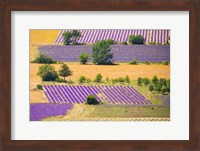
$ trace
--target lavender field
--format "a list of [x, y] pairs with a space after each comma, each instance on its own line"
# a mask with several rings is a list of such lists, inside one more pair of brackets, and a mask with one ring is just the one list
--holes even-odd
[[[169, 37], [170, 37], [170, 30], [159, 30], [135, 29], [95, 29], [81, 29], [83, 30], [78, 30], [80, 31], [82, 36], [78, 39], [78, 43], [93, 43], [97, 41], [109, 39], [112, 39], [116, 41], [117, 42], [127, 42], [128, 40], [129, 35], [142, 35], [144, 38], [144, 42], [146, 43], [153, 42], [157, 44], [160, 43], [165, 43], [167, 42]], [[58, 35], [55, 41], [54, 40], [54, 44], [63, 44], [64, 40], [62, 36], [63, 33], [71, 30], [61, 30]]]
[[130, 86], [73, 86], [49, 85], [45, 85], [43, 86], [44, 90], [44, 93], [48, 99], [49, 103], [60, 103], [58, 104], [67, 103], [72, 103], [70, 104], [79, 103], [85, 103], [86, 101], [87, 96], [91, 94], [96, 96], [97, 100], [100, 102], [105, 102], [113, 104], [124, 104], [145, 105], [149, 105], [152, 103], [151, 102], [138, 92], [134, 87]]
[[54, 116], [67, 114], [67, 111], [71, 109], [73, 105], [71, 104], [59, 104], [45, 103], [41, 103], [39, 104], [30, 104], [30, 121], [38, 121], [51, 116]]
[[[143, 62], [147, 61], [152, 62], [161, 62], [165, 60], [169, 61], [170, 63], [170, 46], [164, 45], [123, 45], [117, 44], [111, 46], [111, 53], [113, 53], [113, 61], [116, 62], [129, 62], [133, 59], [135, 59], [139, 62]], [[90, 54], [91, 57], [92, 51], [92, 45], [71, 45], [67, 46], [55, 45], [48, 45], [46, 46], [40, 46], [39, 49], [40, 52], [51, 57], [52, 58], [57, 61], [70, 62], [78, 62], [79, 55], [84, 52], [86, 52]], [[90, 57], [90, 61], [92, 61], [92, 58]]]

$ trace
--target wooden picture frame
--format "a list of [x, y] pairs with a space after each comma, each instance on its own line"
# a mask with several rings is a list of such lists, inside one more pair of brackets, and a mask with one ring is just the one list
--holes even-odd
[[[105, 1], [95, 0], [64, 0], [60, 1], [48, 0], [1, 0], [0, 5], [0, 54], [0, 86], [0, 150], [4, 151], [17, 150], [47, 150], [45, 151], [57, 150], [129, 150], [188, 150], [195, 151], [200, 150], [200, 108], [199, 104], [200, 98], [200, 57], [200, 0], [194, 0], [189, 1], [185, 0], [166, 1], [158, 0], [143, 0], [145, 1], [131, 0], [126, 1], [118, 0], [109, 0]], [[108, 141], [104, 140], [100, 141], [94, 140], [90, 140], [66, 141], [62, 140], [58, 141], [38, 141], [25, 140], [21, 141], [11, 140], [11, 12], [14, 11], [189, 11], [189, 89], [189, 140], [165, 140], [167, 141], [159, 140], [126, 140], [128, 141], [114, 140]]]

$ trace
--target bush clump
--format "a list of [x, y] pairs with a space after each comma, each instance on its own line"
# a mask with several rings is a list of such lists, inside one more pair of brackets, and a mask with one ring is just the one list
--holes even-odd
[[102, 82], [102, 78], [103, 78], [101, 74], [99, 74], [101, 73], [97, 74], [95, 79], [94, 82]]
[[140, 35], [130, 35], [128, 39], [129, 43], [132, 44], [144, 44], [144, 37]]
[[42, 81], [55, 81], [58, 77], [58, 75], [56, 71], [55, 72], [55, 67], [48, 64], [46, 65], [40, 66], [37, 74], [38, 75], [42, 78]]
[[82, 83], [86, 82], [86, 77], [84, 76], [80, 76], [78, 80], [80, 82], [78, 83]]
[[86, 99], [86, 104], [92, 105], [96, 105], [99, 104], [99, 103], [94, 95], [88, 95]]
[[89, 58], [89, 54], [87, 53], [81, 53], [79, 56], [79, 60], [81, 64], [86, 64], [87, 63]]
[[34, 63], [38, 63], [49, 64], [53, 64], [57, 62], [55, 61], [51, 58], [47, 56], [43, 55], [45, 54], [40, 54], [39, 57], [38, 57], [33, 61], [31, 62]]
[[169, 62], [167, 61], [163, 61], [162, 64], [165, 65], [169, 65]]
[[142, 78], [140, 77], [139, 78], [138, 76], [137, 83], [140, 87], [142, 84]]
[[115, 41], [111, 39], [107, 39], [106, 42], [111, 45], [113, 45], [117, 43]]
[[137, 65], [137, 62], [134, 58], [133, 60], [128, 63], [132, 65]]
[[37, 84], [36, 88], [39, 90], [43, 90], [43, 86], [41, 84]]
[[146, 85], [150, 84], [150, 80], [148, 78], [144, 78], [143, 77], [142, 82]]

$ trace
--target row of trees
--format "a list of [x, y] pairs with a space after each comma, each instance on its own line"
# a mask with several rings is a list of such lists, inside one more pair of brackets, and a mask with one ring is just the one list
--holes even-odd
[[66, 64], [62, 64], [57, 74], [57, 70], [56, 72], [55, 67], [48, 64], [46, 65], [40, 66], [37, 74], [38, 75], [41, 77], [42, 81], [55, 81], [59, 79], [59, 76], [63, 77], [65, 79], [62, 81], [66, 81], [65, 78], [69, 76], [73, 75], [73, 73]]
[[170, 93], [170, 79], [166, 80], [168, 79], [162, 78], [158, 79], [157, 76], [154, 76], [151, 80], [147, 78], [143, 78], [139, 77], [137, 80], [137, 84], [140, 86], [142, 86], [143, 83], [145, 86], [149, 86], [149, 91], [156, 91], [164, 93], [162, 94], [169, 93]]

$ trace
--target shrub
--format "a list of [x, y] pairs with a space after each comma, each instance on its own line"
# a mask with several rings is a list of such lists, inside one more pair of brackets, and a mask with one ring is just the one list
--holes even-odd
[[33, 62], [33, 63], [37, 63], [50, 64], [56, 63], [56, 61], [55, 61], [51, 58], [42, 54], [40, 54], [39, 57], [36, 58]]
[[40, 66], [37, 74], [38, 75], [42, 78], [42, 81], [55, 81], [58, 77], [57, 72], [56, 72], [54, 67], [50, 65], [42, 65], [44, 66]]
[[142, 82], [146, 85], [150, 84], [150, 80], [148, 78], [144, 78], [143, 77]]
[[163, 87], [161, 90], [163, 95], [167, 92], [168, 94], [170, 92], [170, 88], [168, 87]]
[[128, 63], [132, 65], [137, 65], [137, 62], [134, 58], [133, 60]]
[[64, 41], [64, 45], [75, 44], [77, 44], [77, 40], [81, 37], [81, 32], [77, 30], [71, 30], [73, 31], [68, 31], [64, 32], [62, 36], [63, 36]]
[[140, 76], [137, 80], [137, 84], [140, 85], [142, 84], [142, 78]]
[[89, 54], [87, 53], [81, 53], [79, 56], [79, 60], [81, 64], [86, 64], [87, 63], [89, 58]]
[[144, 37], [140, 35], [130, 35], [128, 39], [129, 43], [132, 44], [144, 44]]
[[102, 82], [102, 78], [103, 78], [101, 74], [99, 74], [101, 73], [97, 74], [95, 79], [94, 82]]
[[159, 82], [161, 86], [167, 86], [167, 80], [164, 78], [160, 78]]
[[157, 84], [158, 83], [158, 79], [157, 76], [154, 76], [151, 81], [153, 84]]
[[125, 41], [126, 42], [122, 42], [119, 44], [125, 45], [129, 44]]
[[146, 61], [145, 60], [144, 64], [149, 65], [150, 65], [150, 62]]
[[86, 81], [86, 77], [84, 76], [80, 76], [79, 80], [78, 78], [79, 83], [84, 83]]
[[111, 45], [116, 44], [116, 42], [115, 41], [111, 39], [107, 39], [106, 42]]
[[152, 41], [147, 44], [155, 45], [156, 43]]
[[90, 105], [95, 105], [99, 104], [99, 103], [94, 95], [88, 95], [86, 99], [86, 103]]
[[158, 84], [155, 84], [154, 90], [160, 92], [162, 87], [160, 84], [161, 83], [156, 83]]
[[92, 52], [93, 62], [95, 64], [112, 64], [112, 62], [113, 54], [109, 52], [111, 51], [110, 47], [110, 44], [103, 40], [104, 41], [99, 41], [93, 44], [93, 54]]
[[106, 78], [106, 82], [110, 82], [110, 80], [107, 76]]
[[149, 86], [149, 91], [153, 91], [154, 90], [154, 86], [152, 85]]
[[163, 61], [162, 64], [164, 65], [168, 65], [170, 63], [167, 61]]
[[57, 77], [56, 82], [60, 83], [61, 82], [66, 82], [66, 81], [60, 78], [58, 78]]
[[86, 78], [86, 82], [88, 83], [92, 81], [90, 78]]
[[66, 64], [62, 64], [60, 68], [61, 68], [59, 71], [59, 75], [63, 77], [64, 77], [64, 81], [65, 81], [65, 77], [67, 77], [73, 75], [72, 73], [73, 73]]
[[39, 90], [43, 90], [43, 86], [41, 84], [37, 84], [36, 88]]
[[66, 82], [69, 84], [73, 84], [74, 82], [74, 81], [70, 79]]
[[124, 78], [124, 82], [129, 83], [130, 83], [130, 79], [128, 75]]

